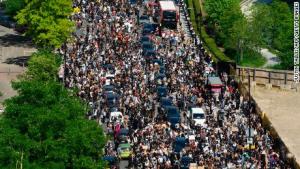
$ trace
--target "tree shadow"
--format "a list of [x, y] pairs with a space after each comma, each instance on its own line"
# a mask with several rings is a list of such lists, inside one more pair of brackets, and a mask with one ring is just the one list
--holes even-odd
[[0, 45], [6, 47], [14, 46], [17, 47], [33, 47], [33, 45], [32, 41], [28, 38], [24, 36], [20, 35], [12, 34], [5, 34], [7, 35], [0, 36]]
[[4, 62], [3, 63], [9, 64], [13, 64], [21, 66], [26, 66], [28, 65], [28, 61], [30, 57], [31, 56], [19, 56], [21, 57], [9, 58]]

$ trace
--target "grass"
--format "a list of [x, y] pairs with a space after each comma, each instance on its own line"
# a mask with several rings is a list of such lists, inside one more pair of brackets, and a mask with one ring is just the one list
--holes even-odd
[[269, 69], [281, 70], [285, 70], [285, 69], [281, 64], [278, 64], [274, 65], [265, 67]]
[[4, 95], [3, 94], [0, 90], [0, 97]]
[[265, 58], [258, 52], [251, 50], [249, 50], [245, 52], [244, 53], [243, 59], [240, 64], [241, 66], [252, 67], [256, 67], [256, 68], [264, 66], [267, 61], [266, 58]]

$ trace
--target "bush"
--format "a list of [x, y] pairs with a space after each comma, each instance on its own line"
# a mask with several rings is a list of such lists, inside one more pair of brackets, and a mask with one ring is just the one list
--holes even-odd
[[243, 59], [242, 59], [240, 64], [241, 66], [254, 67], [260, 67], [264, 66], [267, 60], [261, 55], [262, 54], [256, 51], [252, 50], [249, 49], [249, 50], [244, 51]]
[[215, 40], [209, 36], [206, 32], [205, 28], [201, 25], [201, 21], [200, 17], [199, 20], [198, 24], [196, 21], [197, 13], [197, 10], [200, 14], [201, 12], [200, 4], [198, 0], [188, 0], [187, 2], [188, 8], [192, 9], [194, 10], [189, 10], [190, 17], [192, 24], [193, 27], [195, 31], [201, 38], [204, 42], [204, 48], [208, 50], [212, 53], [213, 57], [213, 58], [216, 62], [219, 61], [227, 62], [231, 62], [233, 61], [222, 52], [220, 50], [217, 46]]
[[228, 57], [222, 52], [220, 50], [217, 46], [215, 40], [208, 35], [205, 30], [205, 27], [201, 27], [201, 35], [202, 39], [205, 43], [205, 44], [213, 55], [219, 60], [221, 61], [228, 62], [233, 62], [231, 61], [233, 60]]

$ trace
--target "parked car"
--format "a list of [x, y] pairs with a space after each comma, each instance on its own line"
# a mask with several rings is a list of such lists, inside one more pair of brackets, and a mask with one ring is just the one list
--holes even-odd
[[118, 152], [119, 158], [122, 159], [126, 159], [130, 158], [132, 153], [132, 149], [131, 144], [127, 143], [125, 144], [120, 144], [117, 150]]
[[16, 28], [16, 23], [11, 20], [9, 16], [4, 15], [0, 15], [0, 25], [1, 25], [8, 28]]

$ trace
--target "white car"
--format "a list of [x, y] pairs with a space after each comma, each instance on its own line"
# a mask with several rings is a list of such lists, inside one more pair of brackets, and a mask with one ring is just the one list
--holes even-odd
[[192, 120], [196, 123], [193, 123], [197, 126], [204, 126], [206, 120], [205, 117], [205, 113], [203, 109], [198, 107], [193, 107], [195, 108], [191, 108], [190, 111], [190, 116], [191, 120]]
[[105, 85], [110, 85], [114, 83], [115, 75], [113, 74], [108, 74], [105, 76], [106, 82], [105, 80]]
[[123, 123], [124, 119], [122, 113], [118, 111], [114, 111], [116, 112], [110, 112], [110, 122], [118, 122]]

